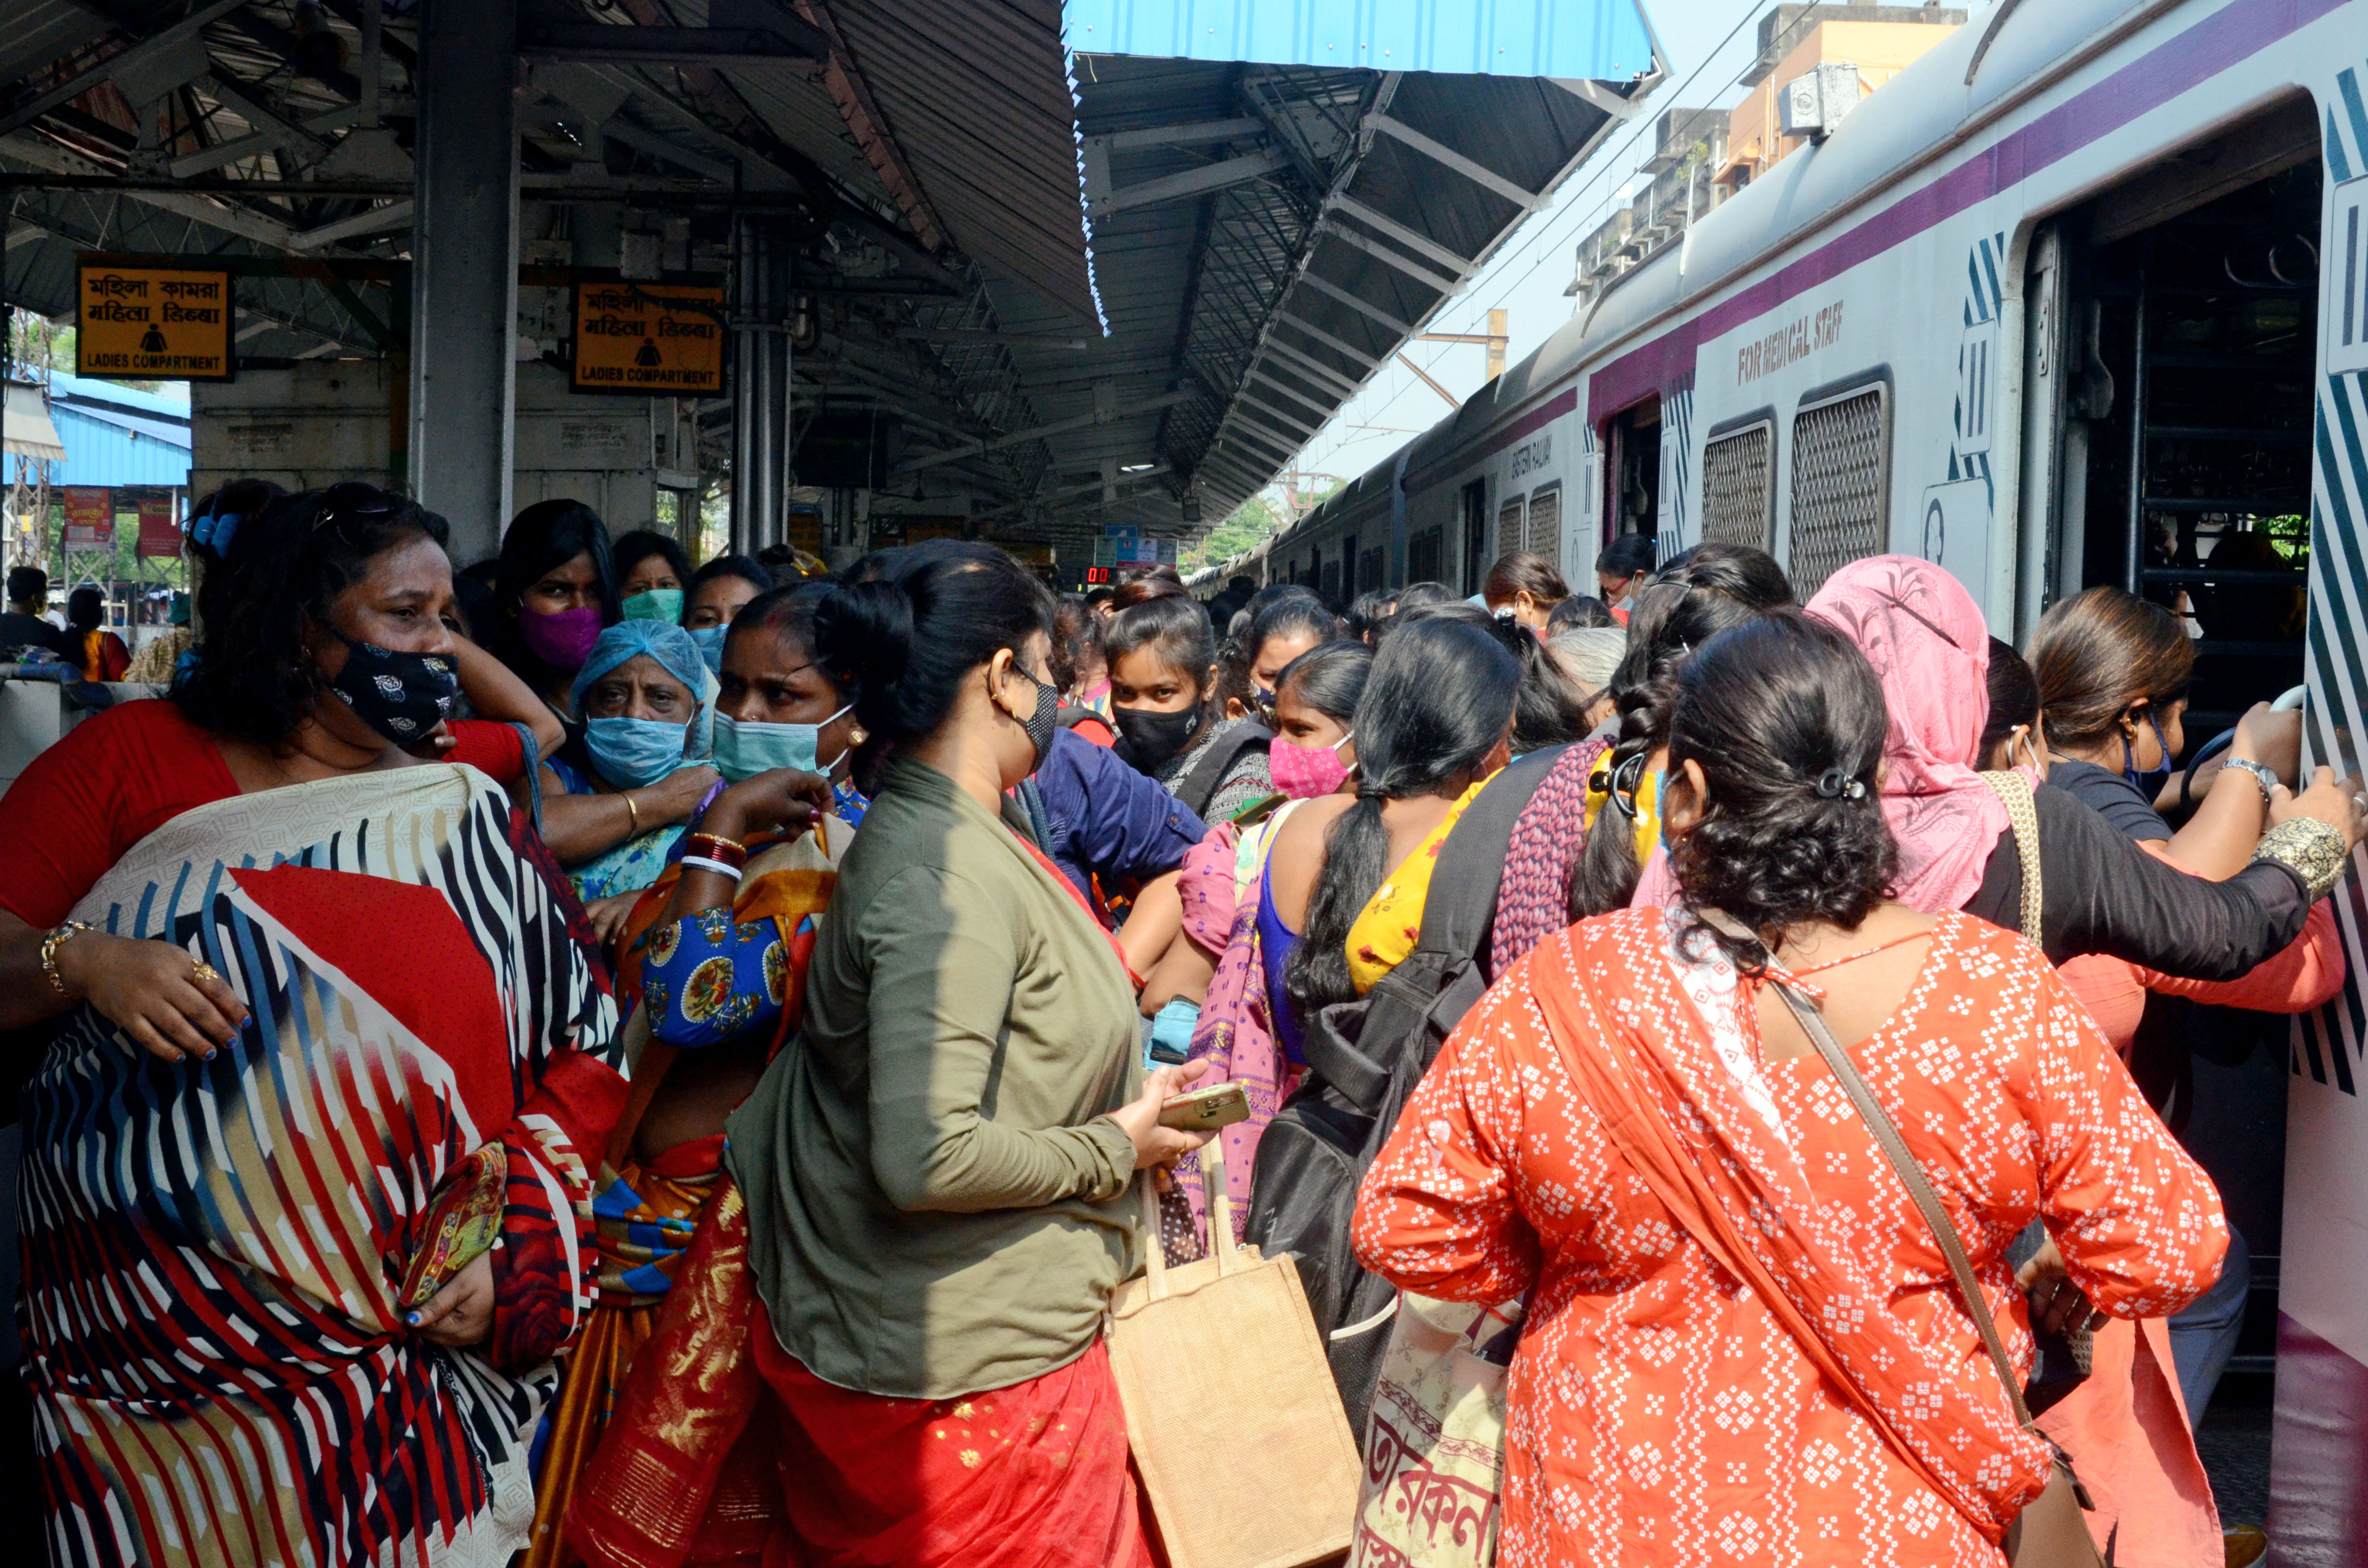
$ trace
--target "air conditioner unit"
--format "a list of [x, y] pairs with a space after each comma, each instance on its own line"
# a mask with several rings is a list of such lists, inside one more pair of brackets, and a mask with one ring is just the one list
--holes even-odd
[[1861, 98], [1860, 72], [1853, 62], [1826, 62], [1783, 85], [1779, 92], [1780, 131], [1785, 135], [1820, 142], [1833, 131]]

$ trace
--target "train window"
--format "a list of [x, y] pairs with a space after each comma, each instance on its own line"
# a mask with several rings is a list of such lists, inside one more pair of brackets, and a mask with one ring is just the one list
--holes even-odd
[[1440, 581], [1443, 569], [1443, 528], [1436, 526], [1415, 534], [1408, 540], [1406, 550], [1406, 582]]
[[1340, 547], [1341, 571], [1342, 574], [1341, 594], [1344, 600], [1355, 597], [1362, 586], [1374, 585], [1360, 583], [1360, 559], [1357, 546], [1357, 536], [1352, 532], [1344, 534]]
[[1464, 593], [1478, 593], [1487, 561], [1485, 555], [1488, 540], [1487, 483], [1484, 478], [1467, 483], [1460, 492], [1463, 528], [1461, 572]]
[[1702, 540], [1745, 544], [1766, 550], [1771, 546], [1774, 517], [1774, 411], [1765, 410], [1714, 427], [1707, 438], [1702, 467]]
[[1318, 587], [1319, 594], [1327, 600], [1339, 598], [1340, 593], [1340, 563], [1337, 561], [1325, 563], [1322, 569]]
[[1525, 508], [1523, 499], [1517, 495], [1504, 502], [1498, 510], [1495, 552], [1492, 561], [1523, 549], [1523, 531], [1525, 520]]
[[1843, 564], [1883, 551], [1887, 506], [1889, 404], [1887, 380], [1816, 391], [1804, 399], [1793, 423], [1791, 482], [1790, 557], [1787, 567], [1797, 598], [1805, 602]]
[[1384, 588], [1384, 549], [1377, 546], [1362, 551], [1358, 557], [1357, 577], [1360, 592]]
[[1561, 528], [1562, 488], [1557, 484], [1542, 488], [1532, 493], [1529, 501], [1529, 517], [1525, 549], [1559, 567], [1561, 560]]

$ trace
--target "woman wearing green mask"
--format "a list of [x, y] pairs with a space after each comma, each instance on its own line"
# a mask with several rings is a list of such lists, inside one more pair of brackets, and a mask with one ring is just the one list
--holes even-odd
[[649, 528], [630, 531], [617, 540], [612, 548], [618, 575], [622, 619], [683, 624], [686, 593], [691, 575], [688, 556], [677, 540]]
[[[768, 591], [736, 608], [724, 655], [716, 733], [728, 783], [686, 837], [675, 863], [638, 902], [616, 949], [619, 1005], [632, 1010], [639, 1110], [613, 1135], [596, 1210], [600, 1288], [592, 1323], [571, 1362], [537, 1488], [537, 1517], [526, 1568], [552, 1568], [568, 1560], [561, 1531], [639, 1349], [655, 1327], [691, 1235], [718, 1183], [724, 1119], [745, 1099], [795, 1024], [806, 966], [853, 828], [837, 820], [806, 826], [830, 797], [816, 762], [845, 777], [847, 754], [862, 740], [841, 688], [820, 672], [811, 654], [813, 611], [828, 588], [819, 584]], [[860, 815], [861, 799], [842, 782], [838, 798]], [[615, 1446], [630, 1449], [640, 1434], [626, 1432]]]
[[688, 822], [718, 778], [706, 762], [712, 683], [688, 633], [664, 621], [627, 620], [603, 630], [578, 673], [570, 694], [583, 732], [541, 767], [541, 831], [587, 909], [605, 947], [621, 927], [633, 896], [656, 880]]
[[774, 586], [768, 572], [756, 560], [744, 554], [723, 554], [706, 562], [691, 577], [682, 623], [698, 644], [710, 670], [721, 676], [724, 641], [734, 619], [747, 604]]

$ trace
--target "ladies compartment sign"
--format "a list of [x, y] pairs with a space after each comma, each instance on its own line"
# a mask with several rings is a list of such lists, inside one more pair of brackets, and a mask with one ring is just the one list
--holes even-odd
[[723, 383], [723, 290], [712, 287], [647, 285], [621, 282], [578, 282], [575, 289], [575, 354], [572, 384], [575, 390], [661, 395], [721, 392]]
[[233, 313], [231, 275], [226, 271], [120, 266], [83, 260], [78, 267], [77, 375], [103, 378], [228, 381], [233, 377], [231, 320]]

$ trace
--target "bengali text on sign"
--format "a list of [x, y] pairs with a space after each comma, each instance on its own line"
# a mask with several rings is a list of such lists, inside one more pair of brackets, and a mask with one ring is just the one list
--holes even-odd
[[231, 358], [232, 285], [229, 272], [116, 266], [83, 260], [79, 267], [76, 373], [85, 376], [130, 379], [228, 380], [233, 372]]
[[723, 384], [723, 290], [719, 288], [582, 281], [575, 286], [574, 387], [579, 391], [606, 391], [663, 395], [721, 392]]

